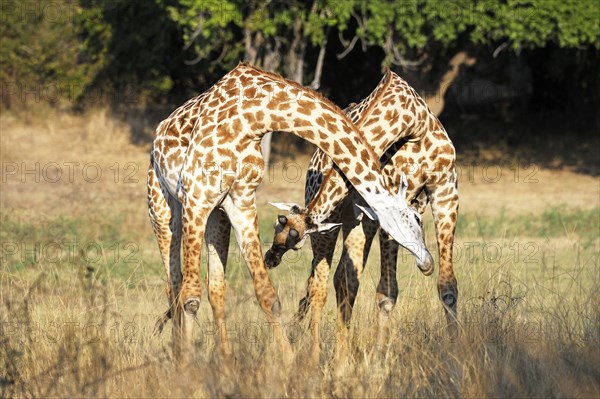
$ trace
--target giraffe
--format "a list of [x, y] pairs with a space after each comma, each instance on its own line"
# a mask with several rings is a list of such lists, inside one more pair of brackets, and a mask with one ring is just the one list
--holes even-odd
[[[378, 160], [362, 135], [340, 109], [320, 95], [278, 75], [266, 72], [241, 62], [206, 92], [186, 102], [158, 125], [152, 149], [148, 177], [148, 201], [151, 224], [156, 235], [169, 283], [167, 289], [170, 309], [158, 322], [159, 327], [167, 318], [173, 318], [173, 354], [181, 365], [188, 362], [192, 346], [193, 323], [199, 307], [201, 293], [200, 272], [201, 247], [205, 243], [209, 249], [208, 292], [215, 322], [219, 325], [224, 322], [224, 277], [229, 241], [229, 226], [233, 227], [239, 247], [252, 277], [257, 299], [269, 322], [274, 325], [274, 334], [283, 345], [280, 301], [268, 276], [261, 251], [255, 200], [255, 190], [261, 181], [264, 166], [260, 146], [262, 135], [272, 131], [283, 131], [298, 135], [314, 144], [334, 160], [340, 169], [377, 215], [389, 221], [381, 226], [400, 242], [418, 243], [413, 249], [413, 253], [424, 267], [433, 261], [421, 237], [414, 235], [414, 211], [401, 199], [392, 197], [380, 171]], [[330, 229], [335, 225], [320, 224], [319, 231]], [[183, 252], [183, 271], [181, 267], [181, 248]]]
[[[457, 175], [455, 168], [455, 150], [443, 126], [421, 98], [406, 82], [393, 72], [387, 71], [379, 85], [371, 95], [358, 104], [352, 104], [345, 111], [373, 145], [376, 152], [381, 155], [382, 173], [392, 190], [398, 190], [407, 201], [418, 210], [419, 225], [427, 203], [431, 203], [438, 247], [439, 261], [438, 291], [446, 316], [451, 336], [455, 336], [458, 289], [452, 266], [452, 248], [458, 211]], [[329, 216], [324, 220], [330, 223], [343, 223], [342, 229], [344, 244], [341, 258], [334, 277], [338, 310], [337, 344], [345, 342], [360, 278], [373, 239], [378, 227], [376, 222], [367, 217], [357, 218], [353, 204], [362, 202], [346, 183], [332, 161], [318, 149], [311, 159], [307, 175], [305, 193], [306, 209], [293, 209], [297, 220], [304, 220], [313, 214]], [[310, 325], [312, 340], [312, 359], [318, 359], [321, 316], [327, 293], [326, 286], [338, 232], [310, 235], [313, 254], [312, 271], [308, 281], [306, 295], [301, 301], [296, 317], [300, 321], [311, 306], [312, 310]], [[381, 230], [380, 235], [381, 259], [381, 276], [377, 289], [376, 300], [379, 308], [377, 345], [382, 348], [389, 334], [389, 316], [397, 300], [398, 290], [396, 275], [398, 244]], [[267, 267], [276, 267], [281, 261], [281, 257], [287, 249], [280, 232], [284, 227], [285, 217], [279, 216], [272, 248], [266, 253]], [[389, 107], [396, 107], [402, 116], [389, 125], [386, 118]], [[418, 141], [408, 141], [405, 137], [423, 137]], [[433, 272], [432, 268], [423, 271], [427, 276]], [[302, 229], [301, 225], [293, 229]], [[405, 138], [398, 140], [399, 135]]]

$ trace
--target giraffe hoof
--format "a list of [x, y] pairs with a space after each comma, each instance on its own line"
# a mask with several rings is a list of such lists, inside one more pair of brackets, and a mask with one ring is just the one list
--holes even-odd
[[446, 292], [448, 293], [443, 294], [441, 298], [445, 306], [446, 306], [452, 310], [455, 306], [457, 301], [456, 298], [455, 294], [451, 292]]
[[192, 297], [194, 298], [188, 298], [185, 302], [184, 306], [184, 310], [188, 313], [192, 314], [195, 316], [199, 308], [200, 304], [200, 299], [198, 298]]
[[281, 317], [281, 304], [279, 299], [277, 298], [275, 298], [271, 306], [271, 313], [274, 317], [279, 318]]
[[381, 300], [378, 305], [379, 305], [380, 312], [387, 316], [392, 310], [395, 304], [390, 298], [386, 298], [382, 300]]
[[156, 322], [154, 327], [153, 334], [154, 336], [159, 335], [161, 334], [163, 330], [165, 325], [172, 317], [171, 309], [169, 309], [169, 310], [159, 317]]

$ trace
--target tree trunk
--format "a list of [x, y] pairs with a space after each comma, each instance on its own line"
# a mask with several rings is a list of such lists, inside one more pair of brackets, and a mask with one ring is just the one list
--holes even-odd
[[316, 66], [315, 69], [315, 73], [314, 78], [309, 87], [314, 90], [318, 90], [320, 87], [320, 82], [324, 63], [324, 59], [326, 54], [326, 48], [328, 40], [329, 33], [330, 31], [330, 27], [327, 27], [324, 40], [320, 48]]
[[458, 51], [452, 58], [448, 60], [443, 70], [435, 69], [429, 60], [425, 57], [425, 62], [421, 64], [419, 68], [404, 68], [402, 74], [406, 79], [420, 94], [426, 102], [431, 111], [438, 117], [443, 111], [445, 106], [445, 94], [456, 79], [464, 66], [473, 66], [477, 59], [471, 56], [465, 51]]
[[287, 76], [288, 78], [297, 82], [302, 85], [303, 84], [304, 66], [304, 60], [306, 48], [306, 43], [303, 36], [302, 21], [299, 17], [294, 21], [292, 30], [293, 34], [292, 41], [288, 52], [287, 63]]
[[261, 32], [258, 32], [253, 36], [251, 31], [247, 27], [244, 31], [244, 41], [245, 49], [244, 60], [248, 62], [253, 65], [257, 66], [259, 49], [263, 41]]
[[475, 58], [471, 57], [464, 51], [460, 51], [451, 58], [448, 64], [449, 68], [445, 74], [441, 78], [439, 82], [437, 91], [432, 95], [425, 96], [424, 99], [427, 103], [431, 111], [438, 117], [443, 112], [445, 104], [444, 98], [446, 93], [450, 86], [458, 76], [462, 67], [465, 66], [471, 66], [476, 62]]

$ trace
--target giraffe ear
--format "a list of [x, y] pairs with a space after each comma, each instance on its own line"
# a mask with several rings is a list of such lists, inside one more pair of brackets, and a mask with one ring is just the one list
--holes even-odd
[[305, 234], [311, 234], [317, 232], [321, 233], [325, 233], [340, 227], [343, 223], [322, 223], [317, 226], [306, 231]]
[[298, 207], [299, 206], [293, 203], [279, 203], [269, 202], [269, 204], [277, 208], [278, 209], [289, 212], [294, 206]]
[[404, 172], [402, 170], [400, 178], [400, 188], [398, 196], [402, 198], [400, 199], [405, 201], [406, 197], [406, 194], [408, 186], [407, 178]]
[[370, 219], [374, 221], [375, 221], [379, 220], [375, 212], [370, 207], [361, 205], [354, 203], [355, 207], [358, 208], [357, 217], [358, 220], [362, 220], [362, 215], [364, 214]]

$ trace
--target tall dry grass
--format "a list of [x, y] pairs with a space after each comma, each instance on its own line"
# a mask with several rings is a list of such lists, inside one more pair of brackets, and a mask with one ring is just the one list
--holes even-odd
[[[597, 293], [600, 284], [598, 179], [561, 171], [538, 171], [538, 185], [505, 179], [492, 183], [480, 180], [480, 169], [475, 169], [475, 180], [461, 179], [461, 210], [455, 267], [460, 288], [459, 317], [463, 331], [454, 343], [445, 334], [443, 310], [437, 298], [435, 277], [422, 277], [408, 256], [402, 255], [398, 268], [400, 295], [393, 313], [390, 342], [384, 353], [374, 352], [377, 316], [374, 298], [379, 275], [379, 256], [376, 242], [362, 279], [351, 327], [351, 343], [348, 355], [340, 364], [333, 362], [336, 317], [335, 296], [331, 283], [321, 339], [322, 355], [318, 364], [309, 364], [306, 356], [311, 343], [307, 324], [289, 324], [305, 286], [311, 260], [309, 248], [289, 255], [278, 269], [269, 272], [282, 300], [284, 328], [291, 343], [291, 365], [285, 365], [276, 354], [274, 339], [255, 300], [251, 280], [233, 242], [227, 273], [227, 331], [235, 352], [231, 364], [221, 360], [215, 345], [215, 330], [208, 301], [203, 297], [196, 327], [194, 362], [188, 368], [176, 370], [171, 359], [169, 328], [160, 336], [151, 335], [156, 317], [166, 310], [164, 273], [146, 212], [144, 170], [147, 164], [147, 145], [131, 145], [128, 129], [101, 112], [85, 117], [62, 116], [26, 125], [2, 115], [2, 162], [97, 162], [106, 176], [93, 184], [78, 176], [72, 181], [47, 182], [11, 176], [1, 182], [0, 215], [0, 397], [466, 397], [600, 397], [600, 305]], [[264, 204], [269, 200], [302, 201], [302, 181], [285, 181], [282, 170], [275, 168], [274, 179], [258, 192], [262, 238], [269, 239], [275, 212]], [[137, 164], [136, 181], [115, 180], [111, 165]], [[428, 244], [435, 243], [429, 215], [425, 220]]]
[[[259, 397], [549, 397], [598, 397], [600, 390], [600, 304], [596, 292], [599, 276], [596, 272], [587, 295], [571, 297], [560, 292], [524, 287], [517, 276], [507, 275], [498, 267], [486, 281], [474, 281], [467, 276], [461, 276], [461, 304], [459, 312], [463, 330], [456, 342], [450, 342], [445, 333], [441, 311], [437, 303], [426, 298], [431, 287], [417, 280], [404, 290], [394, 312], [390, 344], [384, 353], [374, 352], [376, 314], [370, 297], [358, 302], [352, 326], [352, 344], [347, 361], [336, 365], [330, 360], [334, 344], [332, 314], [326, 314], [327, 328], [322, 337], [324, 351], [319, 364], [311, 365], [304, 356], [311, 341], [304, 325], [287, 325], [285, 329], [291, 339], [294, 360], [291, 366], [284, 368], [276, 356], [271, 356], [274, 344], [263, 318], [253, 301], [229, 301], [228, 333], [234, 346], [234, 361], [230, 365], [222, 362], [215, 347], [208, 307], [204, 300], [197, 326], [197, 344], [193, 365], [183, 370], [174, 369], [168, 348], [169, 334], [159, 337], [150, 336], [154, 316], [165, 307], [158, 288], [141, 284], [124, 292], [120, 281], [102, 278], [96, 269], [84, 267], [68, 276], [41, 274], [31, 284], [3, 276], [0, 397], [221, 397], [226, 396]], [[286, 310], [296, 305], [290, 296], [283, 296]], [[230, 289], [230, 297], [239, 295]], [[286, 284], [285, 289], [298, 289]]]

